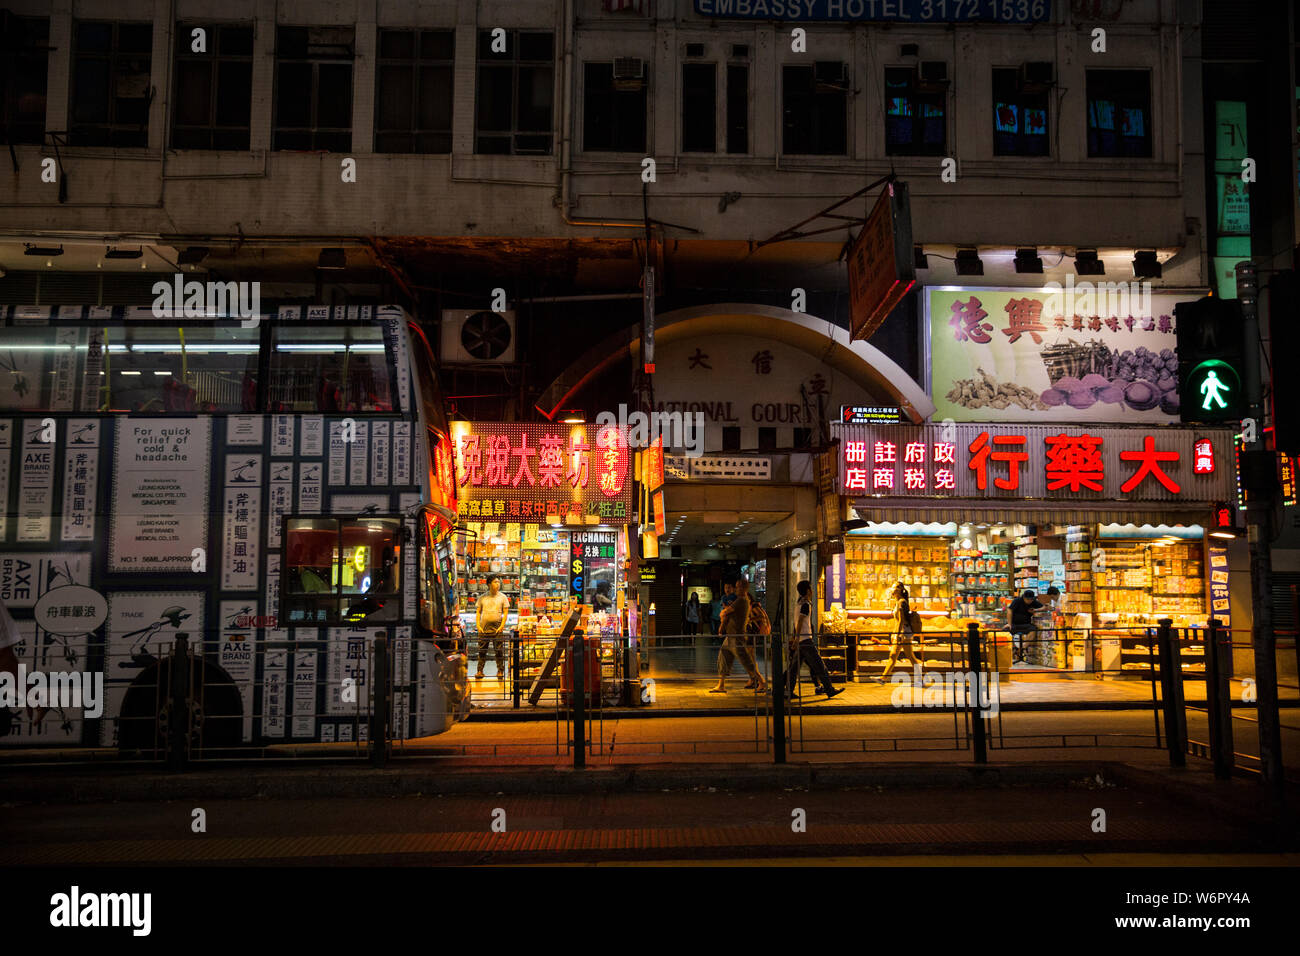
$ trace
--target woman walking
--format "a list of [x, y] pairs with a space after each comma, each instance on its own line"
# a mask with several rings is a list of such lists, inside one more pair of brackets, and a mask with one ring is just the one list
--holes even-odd
[[905, 656], [915, 668], [921, 665], [913, 651], [912, 642], [914, 634], [912, 618], [913, 612], [910, 607], [907, 590], [900, 580], [890, 594], [895, 603], [893, 613], [895, 624], [890, 655], [880, 679], [885, 681], [891, 675], [901, 656]]
[[698, 634], [701, 614], [699, 598], [697, 592], [692, 592], [686, 605], [685, 622], [685, 634], [691, 636]]

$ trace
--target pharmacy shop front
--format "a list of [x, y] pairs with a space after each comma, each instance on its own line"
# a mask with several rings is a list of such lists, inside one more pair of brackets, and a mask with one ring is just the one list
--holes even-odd
[[1055, 426], [951, 423], [946, 425], [837, 426], [839, 487], [846, 500], [848, 529], [829, 551], [841, 551], [825, 568], [823, 630], [841, 630], [848, 639], [851, 674], [865, 680], [878, 673], [885, 653], [881, 640], [894, 628], [892, 590], [901, 580], [930, 632], [962, 632], [971, 621], [992, 629], [1008, 628], [1010, 604], [1024, 591], [1033, 590], [1045, 607], [1035, 612], [1034, 625], [1053, 639], [1029, 643], [1015, 656], [1008, 640], [998, 669], [1095, 672], [1114, 677], [1151, 669], [1149, 629], [1166, 617], [1180, 627], [1203, 628], [1211, 617], [1231, 625], [1230, 572], [1240, 562], [1232, 532], [1218, 529], [1220, 511], [1235, 512], [1237, 491], [1233, 434], [1222, 428]]

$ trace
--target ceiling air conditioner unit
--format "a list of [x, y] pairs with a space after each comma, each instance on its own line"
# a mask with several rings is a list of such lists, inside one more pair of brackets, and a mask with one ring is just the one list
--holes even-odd
[[637, 57], [618, 57], [614, 59], [613, 70], [613, 83], [616, 90], [640, 90], [645, 84], [645, 61]]
[[503, 364], [516, 362], [516, 314], [512, 309], [499, 313], [488, 310], [451, 309], [442, 311], [441, 336], [441, 362], [452, 364]]

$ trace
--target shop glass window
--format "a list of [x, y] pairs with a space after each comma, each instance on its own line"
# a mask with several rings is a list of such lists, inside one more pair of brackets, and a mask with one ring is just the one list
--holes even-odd
[[615, 83], [613, 63], [584, 63], [583, 114], [583, 150], [588, 151], [644, 152], [646, 140], [646, 87], [644, 81], [633, 83], [622, 89]]
[[[251, 89], [254, 32], [252, 25], [180, 22], [176, 31], [174, 103], [171, 143], [175, 149], [248, 150], [250, 141]], [[206, 40], [206, 53], [195, 53], [193, 47], [194, 29], [203, 29]]]
[[85, 354], [85, 344], [79, 347], [76, 330], [64, 329], [19, 327], [4, 330], [0, 345], [0, 411], [69, 411], [74, 409], [75, 396], [80, 382], [76, 371]]
[[110, 328], [95, 336], [98, 354], [87, 363], [87, 374], [99, 379], [98, 411], [190, 414], [208, 412], [244, 413], [257, 411], [257, 385], [260, 333], [255, 329], [209, 325], [178, 327], [152, 324]]
[[945, 149], [945, 94], [941, 92], [926, 92], [918, 89], [915, 71], [909, 68], [887, 68], [885, 72], [885, 111], [886, 153], [890, 155], [942, 156]]
[[783, 117], [782, 153], [795, 155], [847, 155], [847, 68], [845, 64], [828, 61], [809, 65], [784, 65], [783, 70], [782, 101]]
[[317, 150], [344, 152], [351, 149], [354, 30], [350, 27], [313, 28], [305, 27], [278, 27], [277, 36], [273, 148], [277, 150]]
[[370, 326], [336, 324], [328, 326], [280, 326], [273, 329], [268, 388], [268, 410], [274, 412], [392, 412], [395, 408], [392, 372], [381, 329]]
[[745, 154], [749, 153], [748, 130], [749, 84], [749, 67], [745, 64], [728, 64], [727, 69], [726, 112], [727, 136], [727, 154]]
[[379, 153], [407, 153], [446, 154], [451, 153], [454, 75], [454, 30], [392, 30], [380, 29], [379, 34], [379, 53], [375, 118], [375, 151]]
[[397, 621], [401, 617], [402, 523], [397, 517], [373, 517], [350, 519], [301, 517], [285, 519], [285, 558], [281, 589], [281, 602], [289, 625], [353, 624]]
[[1049, 152], [1048, 121], [1048, 91], [1028, 92], [1021, 88], [1020, 71], [1013, 69], [994, 69], [993, 73], [993, 142], [995, 155], [1031, 156], [1047, 156]]
[[493, 52], [492, 31], [484, 30], [479, 32], [476, 117], [476, 153], [511, 155], [549, 155], [552, 150], [552, 121], [554, 90], [554, 40], [551, 32], [507, 31], [504, 52]]
[[40, 144], [44, 142], [46, 111], [49, 29], [49, 18], [25, 17], [11, 17], [8, 22], [9, 36], [5, 45], [6, 52], [0, 66], [4, 86], [2, 122], [6, 141], [11, 144]]
[[1152, 145], [1150, 124], [1151, 112], [1150, 73], [1143, 70], [1087, 70], [1087, 93], [1088, 157], [1152, 157]]
[[147, 147], [151, 80], [152, 23], [78, 21], [74, 23], [69, 142], [72, 146]]
[[716, 151], [716, 65], [712, 63], [687, 63], [683, 65], [682, 82], [682, 152], [704, 152], [711, 153]]

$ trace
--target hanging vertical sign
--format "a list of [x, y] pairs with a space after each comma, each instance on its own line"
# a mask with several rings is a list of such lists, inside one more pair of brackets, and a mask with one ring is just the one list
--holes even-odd
[[867, 340], [915, 283], [915, 263], [913, 253], [909, 193], [905, 183], [889, 182], [884, 188], [864, 226], [849, 249], [848, 262], [852, 340]]
[[643, 273], [643, 331], [642, 335], [643, 367], [645, 374], [653, 374], [655, 370], [654, 338], [655, 334], [655, 306], [654, 291], [655, 275], [653, 266], [647, 265]]
[[1209, 559], [1210, 616], [1219, 620], [1223, 628], [1230, 629], [1231, 625], [1228, 554], [1226, 547], [1211, 545], [1208, 548]]

